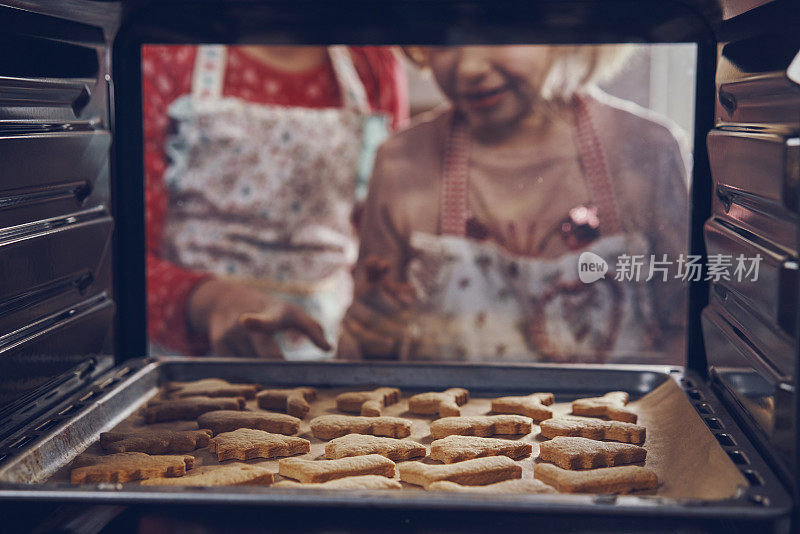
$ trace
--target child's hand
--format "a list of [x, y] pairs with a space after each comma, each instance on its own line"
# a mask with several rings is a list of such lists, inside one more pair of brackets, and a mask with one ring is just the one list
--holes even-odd
[[283, 330], [295, 330], [306, 336], [316, 345], [326, 351], [331, 349], [320, 325], [300, 307], [272, 297], [263, 292], [237, 283], [213, 279], [202, 283], [194, 292], [189, 302], [189, 319], [191, 328], [208, 336], [210, 346], [217, 355], [278, 359], [284, 357], [273, 335]]
[[[413, 290], [409, 285], [393, 280], [389, 274], [390, 266], [388, 261], [377, 257], [370, 257], [364, 261], [367, 283], [364, 287], [358, 290], [355, 298], [342, 323], [343, 335], [348, 338], [347, 345], [356, 344], [362, 356], [377, 358], [395, 357], [399, 353], [408, 334], [408, 324], [415, 298]], [[352, 355], [342, 354], [346, 357]]]

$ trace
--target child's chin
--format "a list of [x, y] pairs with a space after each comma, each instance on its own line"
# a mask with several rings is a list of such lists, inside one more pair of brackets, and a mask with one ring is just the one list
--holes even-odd
[[515, 115], [511, 117], [505, 117], [501, 116], [493, 117], [469, 117], [470, 129], [476, 137], [483, 139], [502, 138], [511, 134], [518, 126], [521, 119]]
[[515, 106], [501, 105], [494, 109], [477, 111], [478, 110], [469, 110], [467, 117], [473, 131], [487, 131], [503, 129], [503, 130], [512, 129], [524, 118], [524, 114]]

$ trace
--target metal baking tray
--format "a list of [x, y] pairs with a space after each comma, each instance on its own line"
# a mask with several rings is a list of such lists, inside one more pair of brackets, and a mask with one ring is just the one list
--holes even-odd
[[[677, 367], [647, 366], [519, 364], [513, 365], [356, 363], [352, 362], [276, 362], [236, 359], [197, 359], [172, 357], [155, 360], [130, 361], [114, 369], [52, 411], [50, 416], [31, 425], [0, 446], [0, 500], [47, 500], [141, 504], [175, 504], [342, 507], [371, 509], [505, 511], [532, 513], [579, 513], [716, 519], [720, 518], [777, 521], [787, 516], [791, 507], [791, 499], [751, 444], [703, 381]], [[114, 484], [74, 486], [64, 482], [47, 482], [48, 478], [99, 438], [99, 433], [108, 430], [137, 410], [167, 381], [189, 381], [211, 377], [281, 386], [302, 385], [319, 387], [396, 386], [407, 392], [458, 386], [468, 388], [475, 397], [519, 394], [542, 390], [555, 392], [557, 401], [623, 389], [637, 399], [671, 379], [681, 386], [689, 402], [725, 451], [751, 484], [735, 497], [723, 500], [673, 499], [654, 496], [572, 495], [522, 495], [458, 494], [423, 492], [335, 491], [262, 487], [164, 488]]]

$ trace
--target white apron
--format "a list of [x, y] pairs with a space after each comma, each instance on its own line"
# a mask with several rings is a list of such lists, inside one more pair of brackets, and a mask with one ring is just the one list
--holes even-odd
[[[408, 352], [400, 357], [437, 360], [548, 361], [598, 362], [634, 357], [652, 348], [658, 337], [651, 302], [644, 283], [649, 265], [643, 264], [640, 282], [615, 281], [614, 267], [620, 254], [642, 254], [649, 259], [649, 242], [639, 233], [623, 232], [614, 200], [605, 159], [586, 101], [578, 97], [575, 106], [576, 137], [588, 187], [599, 212], [601, 237], [583, 248], [554, 259], [539, 259], [514, 255], [492, 242], [483, 242], [465, 237], [470, 216], [468, 202], [468, 136], [465, 126], [455, 119], [444, 167], [440, 226], [443, 235], [416, 233], [411, 237], [412, 259], [408, 266], [407, 277], [421, 303]], [[608, 263], [609, 271], [604, 279], [586, 285], [578, 278], [578, 258], [583, 251], [592, 251]]]
[[[252, 285], [300, 305], [321, 323], [330, 342], [338, 339], [339, 323], [352, 298], [352, 278], [349, 272], [357, 254], [357, 240], [350, 218], [359, 190], [365, 187], [375, 149], [386, 133], [385, 116], [370, 113], [365, 90], [345, 47], [330, 47], [329, 52], [345, 107], [316, 109], [257, 104], [222, 95], [226, 58], [225, 46], [199, 46], [193, 79], [192, 93], [173, 102], [168, 112], [177, 129], [168, 139], [166, 151], [171, 163], [164, 177], [169, 197], [163, 244], [164, 256], [178, 265]], [[285, 355], [291, 359], [323, 357], [323, 353], [297, 333], [284, 333], [277, 336]]]

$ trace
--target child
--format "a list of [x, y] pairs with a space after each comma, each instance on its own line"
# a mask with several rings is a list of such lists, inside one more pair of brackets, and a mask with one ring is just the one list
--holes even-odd
[[[638, 282], [614, 272], [620, 256], [677, 260], [688, 249], [687, 159], [669, 126], [646, 110], [603, 94], [592, 85], [616, 62], [614, 47], [470, 46], [417, 50], [452, 104], [388, 140], [379, 150], [361, 228], [362, 243], [355, 273], [355, 299], [345, 318], [339, 352], [342, 357], [530, 361], [638, 361], [678, 363], [682, 359], [686, 287], [671, 274], [665, 282], [659, 274], [645, 284], [649, 262], [645, 262]], [[578, 257], [589, 250], [609, 264], [605, 278], [586, 284], [578, 279]]]
[[[349, 219], [356, 204], [360, 173], [367, 174], [372, 146], [388, 117], [396, 126], [407, 118], [406, 80], [402, 65], [388, 47], [347, 48], [329, 47], [147, 45], [142, 50], [145, 155], [148, 329], [151, 342], [174, 353], [201, 355], [210, 351], [219, 356], [323, 357], [352, 295], [350, 270], [359, 244]], [[285, 330], [296, 330], [277, 343], [275, 335]]]

